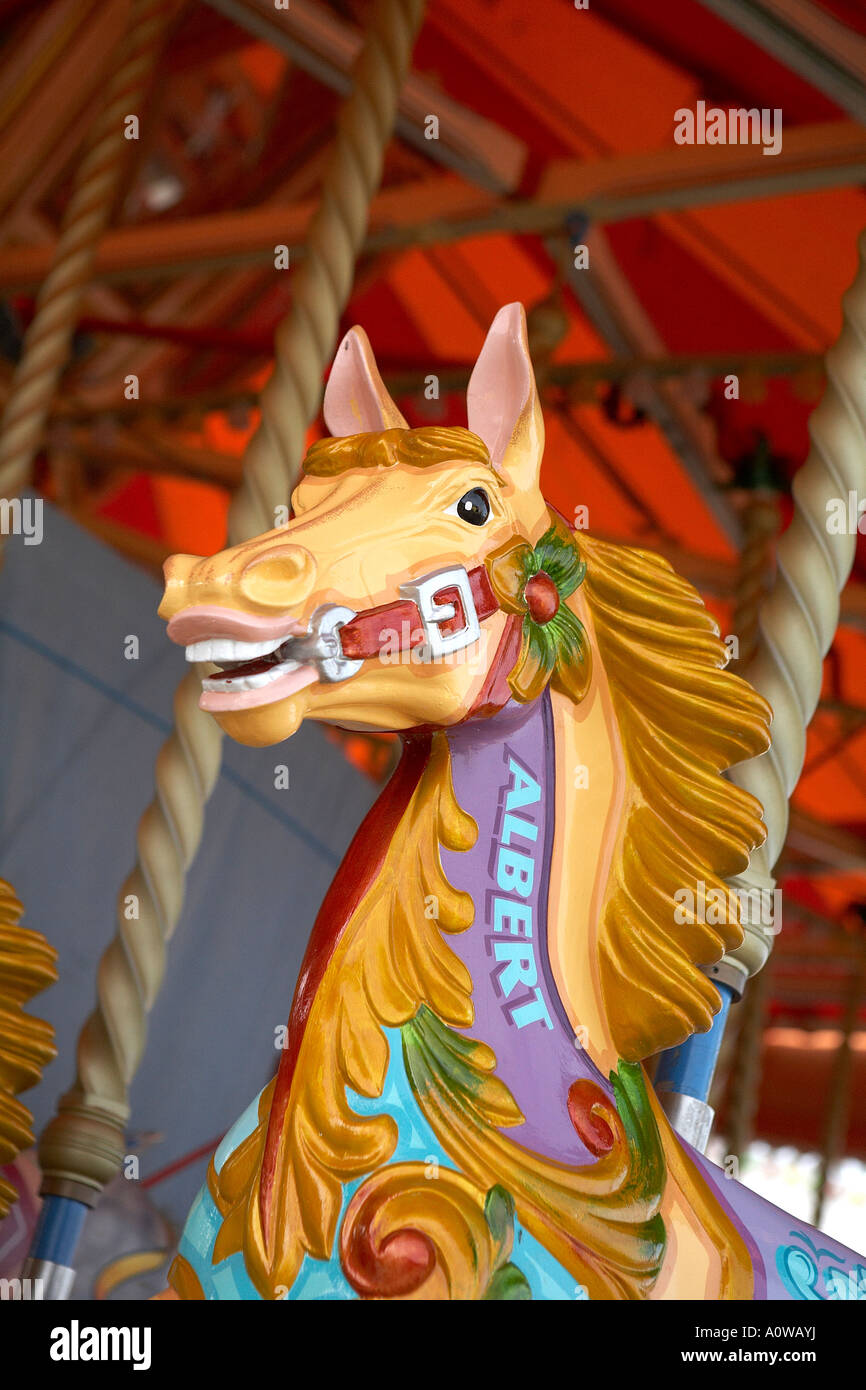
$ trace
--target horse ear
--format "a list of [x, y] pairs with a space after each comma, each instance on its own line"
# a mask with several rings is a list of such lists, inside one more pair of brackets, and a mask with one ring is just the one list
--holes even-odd
[[332, 436], [344, 436], [365, 432], [376, 432], [395, 427], [408, 428], [407, 423], [390, 396], [380, 376], [368, 337], [362, 328], [355, 326], [348, 331], [338, 347], [324, 395], [324, 419], [327, 427]]
[[488, 447], [493, 464], [520, 490], [526, 490], [537, 484], [544, 444], [544, 426], [528, 345], [525, 311], [521, 303], [512, 303], [499, 310], [491, 326], [470, 378], [467, 395], [468, 428], [480, 437]]

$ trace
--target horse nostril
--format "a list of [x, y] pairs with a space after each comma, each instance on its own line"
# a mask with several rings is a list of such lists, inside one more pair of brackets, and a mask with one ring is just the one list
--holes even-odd
[[245, 598], [263, 607], [285, 610], [303, 601], [312, 589], [316, 568], [312, 555], [301, 546], [292, 546], [279, 550], [269, 550], [250, 562], [240, 576], [239, 587]]
[[166, 559], [163, 567], [165, 582], [164, 594], [158, 610], [158, 615], [165, 620], [169, 619], [189, 601], [187, 587], [193, 570], [203, 557], [186, 554], [175, 554]]

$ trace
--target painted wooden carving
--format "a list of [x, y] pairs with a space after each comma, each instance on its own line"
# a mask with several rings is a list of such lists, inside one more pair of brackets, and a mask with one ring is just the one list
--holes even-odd
[[[764, 836], [759, 804], [719, 774], [768, 746], [769, 707], [723, 666], [727, 654], [697, 593], [659, 557], [574, 534], [538, 490], [544, 431], [519, 304], [498, 313], [470, 380], [467, 428], [409, 428], [385, 390], [363, 331], [354, 328], [341, 343], [324, 398], [329, 436], [310, 448], [288, 525], [207, 559], [179, 555], [168, 562], [162, 614], [190, 660], [215, 662], [200, 702], [239, 743], [268, 746], [290, 737], [305, 718], [403, 734], [401, 764], [357, 834], [317, 918], [295, 994], [278, 1074], [220, 1144], [185, 1230], [170, 1282], [180, 1298], [815, 1298], [863, 1296], [866, 1273], [855, 1254], [823, 1239], [721, 1173], [675, 1135], [644, 1074], [643, 1060], [711, 1024], [719, 994], [701, 969], [741, 940], [736, 897], [724, 887]], [[685, 887], [698, 895], [686, 924], [674, 898]], [[729, 905], [721, 916], [700, 910], [706, 894]]]

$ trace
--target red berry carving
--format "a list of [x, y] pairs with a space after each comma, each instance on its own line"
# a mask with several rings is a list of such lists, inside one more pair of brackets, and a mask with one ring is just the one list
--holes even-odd
[[531, 619], [541, 625], [547, 624], [557, 613], [560, 603], [558, 590], [553, 580], [543, 571], [539, 571], [528, 580], [524, 589], [524, 596]]

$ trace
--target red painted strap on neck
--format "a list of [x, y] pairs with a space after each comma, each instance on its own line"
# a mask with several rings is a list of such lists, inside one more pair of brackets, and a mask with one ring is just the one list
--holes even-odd
[[[363, 660], [376, 656], [386, 647], [392, 652], [420, 646], [426, 639], [418, 605], [413, 600], [405, 599], [365, 610], [339, 629], [343, 656], [351, 660]], [[486, 567], [482, 564], [468, 572], [469, 584], [478, 619], [482, 621], [499, 611], [500, 606], [491, 586]], [[455, 611], [453, 617], [437, 624], [444, 636], [466, 627], [467, 621], [459, 589], [446, 586], [434, 594], [436, 604], [453, 604]]]

